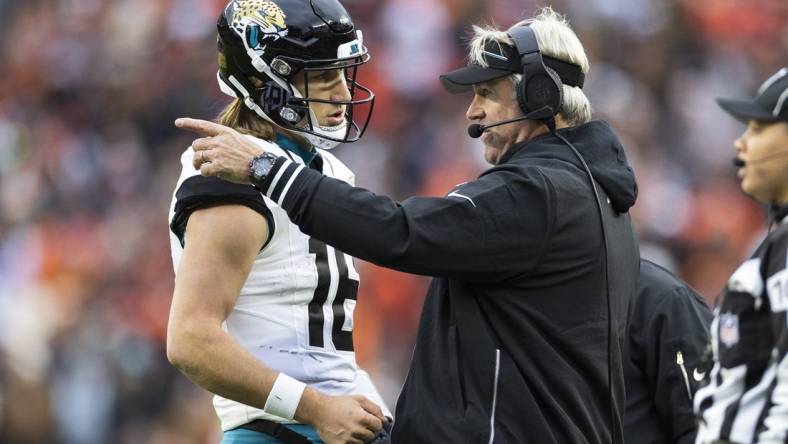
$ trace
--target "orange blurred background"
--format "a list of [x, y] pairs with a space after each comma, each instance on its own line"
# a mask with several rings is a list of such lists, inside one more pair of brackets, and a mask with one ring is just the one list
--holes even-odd
[[[0, 0], [0, 241], [0, 443], [214, 443], [220, 438], [209, 395], [189, 382], [166, 362], [164, 342], [173, 281], [166, 214], [180, 167], [178, 159], [192, 138], [171, 125], [176, 116], [212, 118], [227, 101], [216, 86], [215, 22], [224, 0]], [[731, 164], [733, 140], [744, 128], [714, 105], [716, 96], [749, 96], [762, 80], [788, 62], [788, 4], [783, 0], [563, 0], [550, 3], [568, 16], [592, 60], [585, 88], [598, 119], [608, 119], [620, 135], [638, 177], [640, 196], [633, 212], [645, 255], [676, 271], [712, 303], [729, 275], [764, 233], [765, 210], [741, 194]], [[440, 91], [437, 75], [462, 64], [471, 23], [498, 23], [504, 28], [536, 11], [544, 2], [516, 0], [345, 0], [344, 4], [364, 33], [374, 59], [359, 75], [378, 95], [372, 123], [363, 140], [334, 152], [357, 172], [357, 184], [400, 199], [412, 195], [443, 195], [454, 185], [474, 177], [486, 168], [478, 141], [467, 138], [464, 111], [470, 98], [449, 96]], [[405, 376], [427, 280], [359, 263], [362, 279], [354, 333], [359, 361], [371, 374], [392, 407]]]

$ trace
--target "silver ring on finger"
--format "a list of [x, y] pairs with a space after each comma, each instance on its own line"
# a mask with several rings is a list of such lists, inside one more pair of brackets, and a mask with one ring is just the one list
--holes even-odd
[[206, 162], [205, 159], [205, 155], [204, 157], [205, 151], [200, 151], [200, 157], [201, 163], [205, 163]]

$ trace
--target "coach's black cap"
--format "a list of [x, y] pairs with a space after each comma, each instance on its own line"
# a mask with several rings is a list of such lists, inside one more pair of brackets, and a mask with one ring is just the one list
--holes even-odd
[[[461, 93], [469, 91], [473, 85], [489, 81], [514, 74], [523, 74], [517, 49], [510, 45], [503, 44], [492, 40], [486, 43], [482, 51], [481, 56], [487, 64], [487, 67], [472, 63], [465, 67], [440, 76], [440, 80], [444, 88], [451, 93]], [[580, 66], [543, 55], [544, 65], [556, 71], [563, 84], [582, 88], [585, 78]]]
[[755, 120], [771, 122], [782, 121], [788, 121], [788, 67], [783, 67], [763, 83], [758, 90], [758, 94], [754, 99], [742, 100], [717, 98], [717, 103], [726, 111], [737, 119], [746, 123], [749, 120]]

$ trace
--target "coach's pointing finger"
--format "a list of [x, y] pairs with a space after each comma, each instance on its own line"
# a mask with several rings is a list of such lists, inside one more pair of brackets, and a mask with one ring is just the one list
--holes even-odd
[[264, 152], [263, 148], [255, 142], [253, 138], [246, 137], [234, 129], [210, 121], [188, 118], [180, 118], [175, 121], [175, 125], [179, 128], [191, 131], [203, 136], [195, 140], [191, 146], [194, 153], [193, 163], [194, 169], [199, 169], [204, 176], [214, 176], [228, 181], [240, 183], [249, 183], [250, 175], [250, 164], [253, 159]]
[[230, 133], [235, 131], [229, 127], [205, 120], [189, 118], [179, 118], [175, 120], [175, 126], [182, 129], [206, 136], [216, 136], [222, 134]]

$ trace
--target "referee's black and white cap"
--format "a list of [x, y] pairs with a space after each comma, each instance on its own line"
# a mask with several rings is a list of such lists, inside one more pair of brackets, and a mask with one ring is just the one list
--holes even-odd
[[757, 96], [752, 99], [730, 99], [718, 98], [717, 103], [726, 111], [737, 119], [744, 122], [751, 120], [756, 120], [769, 122], [788, 121], [788, 67], [783, 67], [763, 83], [758, 90]]

